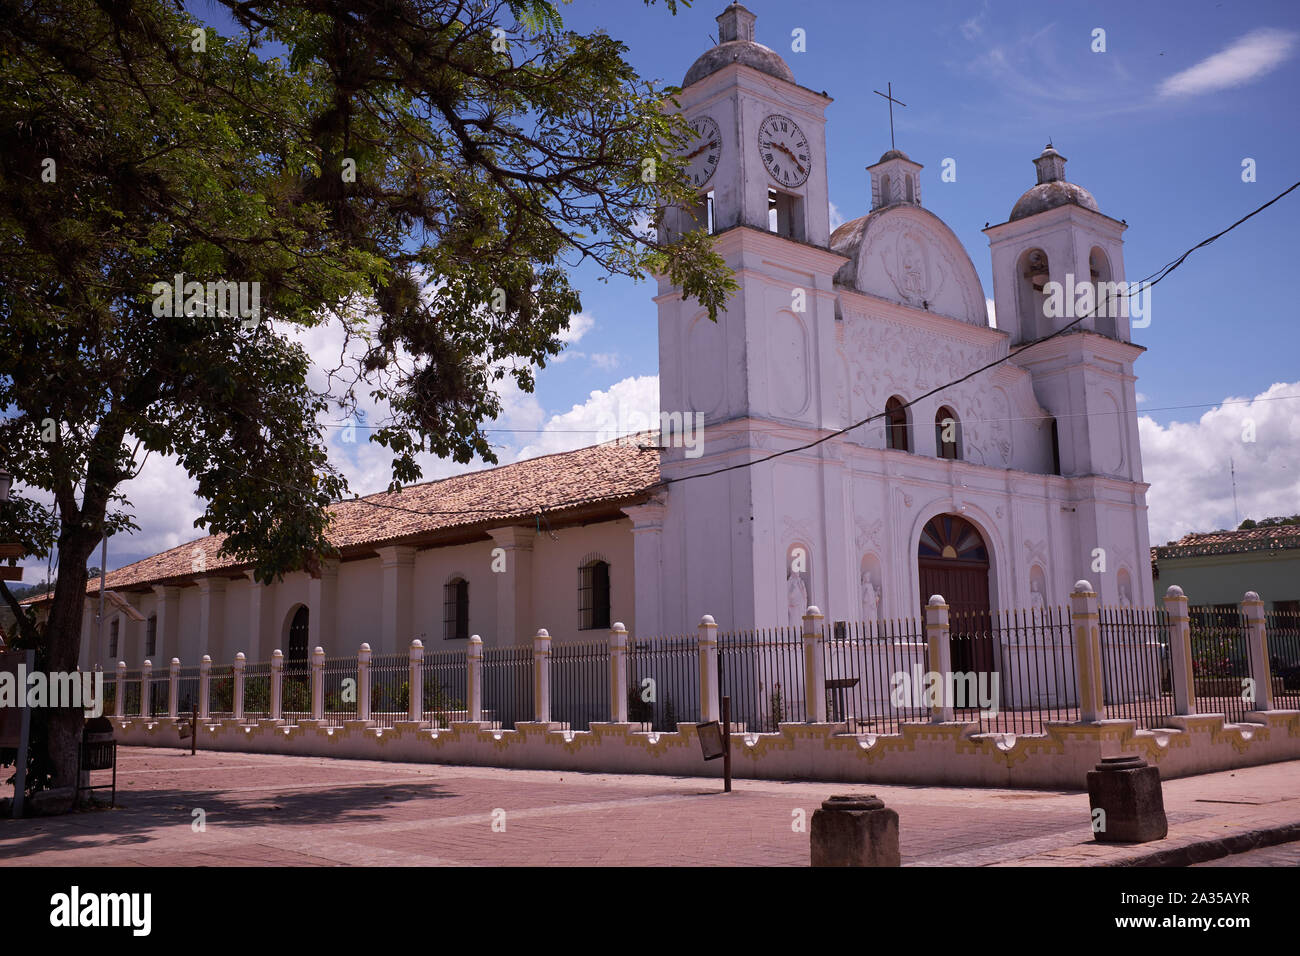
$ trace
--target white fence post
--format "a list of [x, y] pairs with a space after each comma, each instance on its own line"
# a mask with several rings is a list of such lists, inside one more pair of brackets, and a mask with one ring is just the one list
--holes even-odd
[[825, 666], [823, 625], [824, 616], [816, 606], [808, 606], [802, 620], [802, 639], [804, 662], [804, 688], [806, 721], [814, 723], [824, 723], [827, 719]]
[[1079, 700], [1079, 723], [1090, 723], [1105, 719], [1103, 672], [1100, 646], [1098, 598], [1092, 586], [1087, 580], [1078, 580], [1071, 594], [1071, 608], [1077, 683]]
[[125, 712], [124, 707], [124, 698], [126, 665], [124, 661], [118, 661], [116, 669], [115, 692], [115, 703], [114, 708], [115, 716], [120, 717], [124, 716]]
[[1241, 609], [1247, 623], [1247, 633], [1252, 678], [1255, 685], [1252, 710], [1263, 711], [1273, 710], [1273, 689], [1265, 622], [1264, 604], [1257, 592], [1247, 591], [1241, 603]]
[[178, 717], [178, 692], [180, 663], [179, 659], [174, 657], [170, 662], [168, 678], [169, 685], [168, 690], [168, 717], [173, 718]]
[[1170, 624], [1168, 644], [1170, 660], [1171, 686], [1174, 699], [1174, 715], [1189, 715], [1195, 713], [1196, 701], [1189, 618], [1188, 599], [1180, 587], [1175, 585], [1168, 587], [1164, 601]]
[[[928, 669], [933, 673], [941, 675], [942, 680], [941, 687], [953, 686], [951, 675], [951, 653], [949, 607], [942, 595], [931, 595], [926, 607], [925, 623], [928, 651]], [[938, 723], [953, 720], [953, 707], [945, 694], [931, 706], [931, 722]]]
[[234, 660], [232, 707], [234, 720], [242, 720], [244, 715], [245, 691], [245, 670], [247, 662], [245, 652], [238, 652]]
[[467, 645], [467, 698], [468, 720], [472, 722], [482, 722], [482, 676], [483, 644], [480, 635], [471, 635]]
[[325, 654], [322, 647], [318, 646], [314, 648], [310, 665], [311, 697], [311, 712], [313, 720], [323, 720], [324, 699], [323, 672]]
[[609, 708], [610, 720], [617, 723], [628, 723], [628, 680], [627, 653], [628, 635], [625, 625], [621, 622], [616, 622], [611, 629], [609, 635], [610, 692]]
[[537, 631], [533, 641], [534, 713], [534, 720], [538, 722], [550, 722], [550, 652], [551, 640], [548, 632], [544, 627]]
[[369, 643], [362, 643], [358, 652], [357, 663], [357, 720], [370, 720], [371, 713], [371, 692], [370, 665], [372, 653]]
[[418, 639], [413, 639], [409, 647], [408, 704], [408, 716], [411, 721], [421, 721], [423, 716], [423, 664], [424, 648], [422, 642]]
[[284, 655], [280, 649], [275, 649], [272, 654], [270, 674], [270, 718], [279, 721], [282, 717], [282, 698]]
[[140, 717], [148, 719], [151, 715], [151, 693], [152, 661], [147, 659], [143, 662], [141, 674], [141, 688]]
[[718, 672], [719, 662], [718, 658], [717, 625], [714, 618], [706, 613], [699, 623], [697, 643], [699, 664], [700, 690], [700, 719], [702, 723], [720, 720], [720, 701]]
[[210, 717], [210, 674], [212, 663], [211, 656], [204, 654], [200, 663], [199, 692], [199, 718], [206, 719]]

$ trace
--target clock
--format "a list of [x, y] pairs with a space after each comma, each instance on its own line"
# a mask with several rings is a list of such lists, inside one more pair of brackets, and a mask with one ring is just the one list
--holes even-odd
[[805, 135], [796, 123], [786, 115], [774, 114], [767, 117], [759, 128], [757, 140], [763, 163], [773, 180], [787, 187], [799, 186], [806, 182], [811, 171], [811, 149]]
[[697, 136], [683, 157], [686, 162], [686, 176], [695, 187], [701, 187], [708, 183], [717, 167], [721, 151], [721, 136], [717, 123], [708, 116], [700, 116], [690, 121], [690, 126]]

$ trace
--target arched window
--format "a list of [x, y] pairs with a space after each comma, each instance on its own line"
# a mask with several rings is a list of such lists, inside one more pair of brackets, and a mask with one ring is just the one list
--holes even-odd
[[110, 633], [108, 655], [111, 661], [115, 662], [118, 655], [119, 639], [119, 621], [116, 617], [110, 624]]
[[593, 559], [584, 563], [580, 568], [580, 629], [596, 629], [609, 628], [611, 620], [611, 607], [610, 566], [605, 560]]
[[1052, 321], [1046, 315], [1047, 292], [1046, 287], [1051, 278], [1048, 256], [1042, 249], [1033, 248], [1020, 255], [1018, 272], [1019, 326], [1016, 341], [1031, 341], [1052, 331]]
[[148, 618], [146, 629], [146, 637], [145, 654], [146, 658], [151, 659], [156, 655], [157, 651], [156, 641], [157, 639], [157, 617], [155, 613]]
[[467, 640], [469, 636], [469, 613], [468, 582], [462, 578], [456, 577], [444, 585], [444, 640]]
[[1092, 247], [1089, 258], [1090, 277], [1094, 290], [1094, 319], [1093, 326], [1098, 333], [1113, 338], [1119, 338], [1119, 328], [1118, 315], [1125, 303], [1121, 299], [1117, 286], [1112, 280], [1111, 268], [1105, 252], [1100, 247]]
[[950, 460], [958, 460], [960, 456], [960, 425], [954, 411], [949, 406], [942, 406], [936, 414], [935, 422], [936, 444], [938, 457]]
[[893, 396], [886, 402], [886, 436], [888, 448], [905, 451], [911, 451], [909, 436], [907, 409], [903, 400], [897, 396]]
[[308, 666], [308, 651], [310, 628], [310, 611], [305, 605], [299, 605], [289, 625], [287, 646], [288, 650], [286, 665], [290, 670], [300, 671]]
[[891, 204], [891, 183], [889, 175], [883, 175], [880, 180], [880, 205], [885, 206]]

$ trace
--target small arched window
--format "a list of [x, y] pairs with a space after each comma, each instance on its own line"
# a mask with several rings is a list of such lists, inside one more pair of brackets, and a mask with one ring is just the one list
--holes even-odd
[[146, 639], [145, 654], [146, 658], [152, 659], [157, 653], [157, 616], [155, 613], [148, 618], [146, 629]]
[[936, 414], [935, 422], [936, 444], [938, 457], [950, 460], [958, 460], [960, 456], [960, 424], [953, 410], [947, 406], [942, 406]]
[[469, 615], [468, 582], [462, 578], [456, 577], [444, 585], [444, 640], [467, 640], [469, 636]]
[[904, 451], [911, 451], [909, 436], [907, 409], [903, 400], [897, 396], [893, 396], [886, 402], [886, 435], [888, 448]]
[[119, 621], [116, 617], [110, 624], [110, 634], [108, 654], [111, 661], [115, 662], [118, 655], [119, 643]]
[[885, 206], [891, 204], [891, 181], [889, 175], [883, 175], [880, 180], [880, 205]]
[[580, 630], [610, 628], [611, 618], [610, 565], [603, 560], [593, 559], [583, 564], [580, 569]]

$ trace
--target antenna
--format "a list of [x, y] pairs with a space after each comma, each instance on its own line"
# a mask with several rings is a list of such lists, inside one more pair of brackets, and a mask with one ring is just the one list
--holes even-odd
[[1240, 521], [1238, 507], [1237, 492], [1235, 478], [1235, 464], [1230, 457], [1230, 468], [1234, 506], [1234, 530], [1240, 526]]

